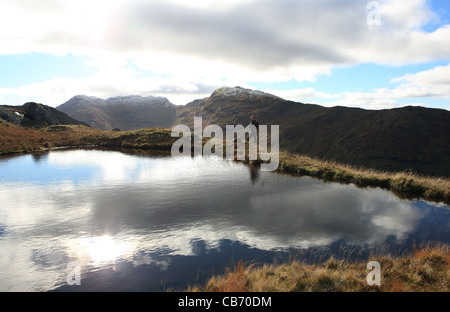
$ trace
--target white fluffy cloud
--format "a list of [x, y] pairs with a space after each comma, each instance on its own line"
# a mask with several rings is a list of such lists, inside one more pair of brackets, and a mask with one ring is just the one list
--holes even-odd
[[312, 1], [301, 0], [297, 1], [285, 0], [209, 1], [166, 1], [158, 0], [148, 1], [98, 0], [66, 1], [62, 0], [42, 1], [0, 1], [0, 36], [2, 44], [1, 54], [38, 51], [49, 52], [97, 54], [105, 51], [121, 53], [126, 57], [131, 54], [143, 58], [149, 52], [151, 56], [162, 53], [179, 57], [194, 57], [205, 61], [236, 65], [255, 72], [268, 72], [284, 70], [291, 74], [293, 68], [311, 65], [332, 65], [367, 61], [371, 62], [406, 63], [449, 56], [450, 47], [445, 40], [450, 33], [450, 28], [445, 27], [431, 34], [422, 32], [419, 28], [437, 17], [429, 10], [425, 0], [381, 0], [381, 27], [367, 26], [367, 10], [365, 1], [353, 0], [336, 1], [332, 0]]
[[414, 74], [408, 74], [402, 77], [396, 78], [391, 81], [402, 83], [400, 87], [396, 89], [399, 91], [409, 91], [412, 93], [416, 92], [419, 94], [404, 94], [405, 97], [415, 96], [430, 97], [443, 97], [450, 98], [450, 64], [446, 66], [440, 66]]
[[[399, 84], [390, 88], [386, 87], [377, 89], [371, 92], [344, 92], [335, 94], [318, 91], [313, 88], [295, 89], [286, 91], [268, 90], [264, 91], [280, 96], [280, 97], [297, 101], [319, 100], [322, 105], [327, 106], [339, 106], [362, 107], [369, 109], [382, 109], [391, 108], [408, 105], [419, 106], [428, 106], [420, 101], [425, 98], [440, 99], [444, 101], [450, 100], [450, 64], [445, 66], [438, 66], [431, 69], [419, 72], [415, 74], [409, 74], [391, 79], [391, 84]], [[400, 103], [399, 100], [409, 99], [410, 103]]]
[[31, 100], [55, 107], [65, 102], [74, 95], [83, 94], [104, 98], [120, 95], [131, 95], [138, 94], [144, 96], [148, 95], [168, 97], [173, 104], [183, 105], [201, 97], [206, 97], [216, 88], [221, 85], [205, 85], [200, 82], [195, 83], [175, 78], [146, 77], [142, 78], [139, 73], [135, 72], [129, 68], [124, 67], [116, 70], [100, 70], [92, 76], [80, 78], [57, 78], [14, 88], [10, 88], [0, 87], [0, 99], [6, 99], [10, 98], [15, 99], [16, 103], [3, 100], [1, 101], [19, 105]]

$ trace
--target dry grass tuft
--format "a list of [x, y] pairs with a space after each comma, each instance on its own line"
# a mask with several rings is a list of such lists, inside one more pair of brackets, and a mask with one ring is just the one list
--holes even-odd
[[337, 260], [332, 258], [322, 264], [310, 265], [296, 261], [287, 264], [273, 265], [265, 264], [259, 267], [253, 265], [245, 267], [241, 260], [232, 270], [227, 269], [224, 275], [212, 277], [205, 286], [190, 287], [187, 291], [200, 292], [331, 292], [448, 292], [450, 288], [450, 248], [446, 245], [429, 245], [416, 248], [412, 254], [394, 258], [387, 256], [372, 256], [373, 260], [379, 262], [381, 267], [381, 286], [368, 286], [367, 281], [368, 272], [366, 262], [359, 262], [351, 263], [344, 260]]
[[246, 266], [242, 260], [235, 263], [232, 269], [226, 267], [226, 278], [220, 276], [215, 278], [211, 278], [206, 286], [207, 292], [243, 292], [245, 291], [249, 273], [254, 266]]

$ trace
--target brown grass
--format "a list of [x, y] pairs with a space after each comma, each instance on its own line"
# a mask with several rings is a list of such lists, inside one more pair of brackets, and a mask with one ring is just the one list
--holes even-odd
[[367, 275], [371, 271], [367, 269], [367, 262], [359, 262], [351, 263], [344, 260], [337, 260], [333, 258], [321, 264], [309, 265], [296, 261], [280, 265], [244, 266], [241, 260], [233, 269], [228, 269], [222, 276], [214, 276], [203, 286], [195, 286], [189, 287], [188, 291], [195, 292], [325, 292], [448, 292], [450, 288], [450, 266], [449, 262], [450, 250], [447, 245], [439, 245], [431, 246], [430, 244], [416, 249], [413, 254], [394, 258], [384, 255], [374, 255], [370, 257], [370, 261], [379, 261], [381, 268], [381, 286], [369, 286], [367, 282]]
[[32, 129], [18, 126], [7, 123], [0, 123], [0, 155], [7, 155], [19, 153], [24, 153], [42, 150], [49, 147], [74, 146], [93, 144], [91, 139], [95, 136], [100, 134], [100, 130], [98, 130], [82, 126], [54, 126], [45, 128], [41, 130]]
[[212, 278], [206, 286], [209, 292], [244, 292], [246, 288], [246, 284], [248, 279], [248, 275], [252, 268], [252, 266], [245, 266], [244, 262], [241, 260], [234, 264], [232, 269], [226, 267], [226, 278], [221, 280], [221, 277], [218, 277], [219, 281]]
[[101, 147], [139, 149], [170, 149], [174, 141], [170, 134], [170, 130], [166, 129], [146, 129], [122, 132], [105, 131], [78, 125], [69, 125], [51, 126], [38, 130], [17, 126], [3, 121], [0, 125], [0, 155], [7, 155], [40, 151], [53, 147], [64, 147], [68, 146], [81, 147], [93, 145]]
[[379, 187], [390, 190], [399, 196], [405, 198], [421, 198], [432, 201], [439, 202], [450, 203], [450, 179], [443, 177], [428, 177], [410, 172], [387, 172], [378, 170], [363, 168], [358, 168], [333, 162], [314, 159], [309, 157], [285, 152], [281, 152], [279, 171], [299, 175], [305, 175], [315, 177], [329, 181], [348, 183], [352, 183], [358, 186], [365, 187], [369, 186], [374, 187]]

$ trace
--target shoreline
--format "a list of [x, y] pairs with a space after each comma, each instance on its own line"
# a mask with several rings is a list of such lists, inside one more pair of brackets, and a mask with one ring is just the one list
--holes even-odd
[[[411, 255], [405, 255], [394, 257], [387, 255], [372, 255], [368, 261], [350, 261], [331, 258], [320, 264], [308, 264], [295, 260], [285, 264], [265, 264], [261, 266], [256, 266], [252, 264], [245, 264], [241, 260], [227, 268], [224, 274], [211, 277], [204, 285], [189, 286], [186, 292], [321, 292], [450, 292], [450, 247], [442, 244], [433, 245], [429, 244], [415, 249]], [[380, 285], [369, 285], [369, 273], [373, 272], [372, 268], [368, 269], [368, 262], [376, 261], [380, 267]]]
[[[382, 272], [382, 282], [381, 287], [368, 286], [365, 279], [369, 271], [366, 267], [367, 263], [359, 261], [339, 260], [332, 258], [321, 264], [312, 265], [294, 260], [286, 264], [266, 264], [260, 267], [240, 262], [227, 269], [225, 275], [213, 276], [204, 286], [192, 286], [187, 291], [231, 291], [235, 292], [248, 291], [264, 292], [273, 291], [299, 291], [303, 292], [322, 291], [450, 291], [450, 257], [449, 246], [445, 245], [432, 246], [428, 245], [414, 250], [413, 255], [403, 255], [392, 257], [388, 255], [373, 255], [372, 259], [380, 263]], [[45, 153], [54, 150], [78, 148], [93, 148], [117, 150], [124, 152], [141, 151], [145, 153], [152, 151], [170, 154], [171, 147], [176, 138], [172, 138], [170, 129], [145, 129], [121, 132], [105, 131], [79, 126], [53, 126], [38, 130], [23, 128], [11, 125], [0, 124], [0, 155], [5, 158], [22, 154]], [[297, 176], [308, 176], [328, 182], [334, 182], [346, 184], [354, 184], [359, 187], [379, 187], [390, 191], [401, 198], [413, 199], [418, 198], [437, 203], [450, 204], [450, 179], [427, 177], [408, 172], [386, 172], [349, 166], [281, 151], [279, 168], [276, 172]], [[259, 166], [262, 161], [240, 161], [252, 166]]]
[[420, 175], [410, 172], [391, 172], [362, 168], [356, 168], [349, 165], [345, 165], [332, 162], [314, 159], [307, 156], [298, 155], [290, 153], [280, 152], [280, 164], [279, 171], [300, 176], [308, 176], [321, 179], [327, 182], [336, 182], [346, 184], [354, 184], [359, 187], [379, 187], [392, 192], [399, 197], [403, 199], [423, 199], [428, 201], [450, 205], [450, 179], [443, 177], [429, 177]]
[[[67, 147], [80, 148], [96, 146], [102, 148], [122, 149], [152, 151], [170, 151], [173, 144], [178, 138], [171, 137], [171, 129], [153, 128], [118, 132], [101, 130], [80, 126], [52, 126], [39, 130], [24, 128], [10, 124], [1, 123], [0, 128], [0, 156], [13, 156], [23, 154], [50, 151], [57, 148]], [[348, 165], [313, 158], [284, 151], [280, 151], [280, 160], [277, 172], [289, 174], [296, 176], [308, 176], [321, 179], [327, 182], [336, 182], [346, 184], [354, 184], [359, 187], [378, 187], [391, 191], [401, 198], [410, 199], [416, 199], [421, 198], [428, 201], [450, 205], [450, 178], [444, 177], [429, 177], [409, 172], [392, 172], [363, 168], [358, 168]], [[261, 165], [261, 161], [250, 161], [246, 160], [242, 162], [257, 166]]]

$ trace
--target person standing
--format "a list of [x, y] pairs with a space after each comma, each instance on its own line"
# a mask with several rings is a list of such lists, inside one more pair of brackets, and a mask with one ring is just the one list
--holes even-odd
[[251, 123], [256, 129], [256, 133], [252, 130], [250, 133], [250, 140], [254, 140], [256, 143], [258, 138], [259, 132], [259, 124], [254, 115], [252, 115], [251, 118]]

